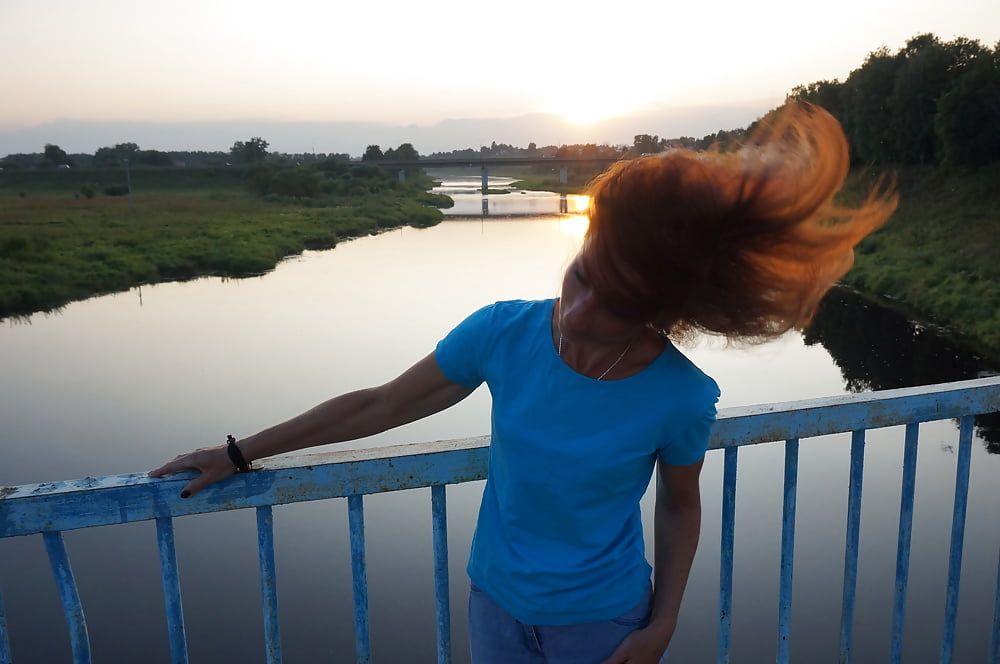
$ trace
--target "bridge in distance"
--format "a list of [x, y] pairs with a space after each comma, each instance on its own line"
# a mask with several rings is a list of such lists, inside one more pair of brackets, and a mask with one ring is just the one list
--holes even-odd
[[622, 157], [615, 157], [604, 157], [582, 158], [578, 157], [564, 158], [525, 157], [467, 158], [420, 159], [414, 160], [384, 160], [365, 162], [351, 162], [357, 165], [368, 164], [389, 169], [398, 169], [399, 180], [404, 182], [406, 169], [419, 168], [423, 169], [441, 167], [480, 167], [482, 194], [487, 195], [489, 166], [536, 165], [558, 165], [560, 169], [560, 182], [566, 185], [568, 178], [568, 169], [569, 165], [590, 164], [597, 164], [605, 166], [620, 160]]

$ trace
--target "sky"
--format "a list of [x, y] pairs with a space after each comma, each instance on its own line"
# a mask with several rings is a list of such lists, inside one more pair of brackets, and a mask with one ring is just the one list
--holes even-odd
[[[845, 76], [881, 44], [895, 50], [916, 33], [933, 32], [945, 40], [964, 35], [991, 45], [1000, 40], [1000, 3], [995, 0], [841, 0], [835, 4], [778, 0], [758, 2], [575, 1], [489, 2], [339, 1], [173, 0], [169, 2], [98, 0], [0, 0], [0, 43], [4, 44], [5, 64], [0, 70], [0, 154], [21, 149], [50, 127], [70, 151], [93, 150], [105, 135], [94, 128], [138, 133], [161, 149], [216, 149], [226, 145], [180, 144], [205, 138], [191, 127], [310, 125], [340, 127], [347, 138], [341, 150], [322, 135], [305, 138], [279, 132], [271, 147], [286, 151], [353, 151], [367, 139], [351, 132], [385, 135], [387, 130], [415, 125], [424, 132], [452, 121], [546, 117], [551, 135], [584, 136], [596, 142], [628, 142], [640, 118], [664, 136], [723, 128], [709, 124], [722, 118], [744, 124], [780, 102], [795, 84]], [[674, 120], [701, 115], [701, 125]], [[554, 142], [539, 134], [537, 143]]]

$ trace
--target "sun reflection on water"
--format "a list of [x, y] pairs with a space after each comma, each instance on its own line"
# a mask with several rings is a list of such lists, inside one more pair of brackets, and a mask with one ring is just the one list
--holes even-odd
[[589, 218], [585, 215], [574, 215], [572, 216], [564, 217], [559, 220], [559, 228], [561, 232], [571, 236], [581, 238], [584, 236], [589, 225]]

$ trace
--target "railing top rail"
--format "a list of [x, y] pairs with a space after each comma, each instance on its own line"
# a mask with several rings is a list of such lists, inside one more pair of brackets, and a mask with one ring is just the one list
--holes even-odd
[[[339, 497], [476, 480], [485, 478], [489, 436], [275, 458], [260, 462], [260, 470], [231, 477], [184, 501], [178, 494], [194, 473], [184, 473], [164, 478], [151, 478], [141, 473], [47, 483], [0, 487], [0, 538], [37, 533], [192, 514]], [[936, 420], [1000, 411], [1000, 376], [966, 381], [892, 390], [723, 409], [714, 428], [710, 445], [712, 449]]]

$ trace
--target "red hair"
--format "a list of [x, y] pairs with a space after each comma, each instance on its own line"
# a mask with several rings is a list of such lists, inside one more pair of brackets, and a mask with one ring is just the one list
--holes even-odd
[[638, 321], [650, 322], [675, 336], [698, 330], [744, 341], [762, 340], [808, 324], [821, 298], [853, 265], [853, 247], [887, 220], [898, 203], [893, 187], [875, 187], [859, 207], [846, 207], [833, 202], [849, 171], [848, 143], [838, 121], [825, 110], [803, 102], [792, 102], [762, 121], [745, 145], [733, 152], [680, 150], [616, 163], [590, 183], [590, 223], [584, 246], [588, 274], [596, 293], [618, 312]]

